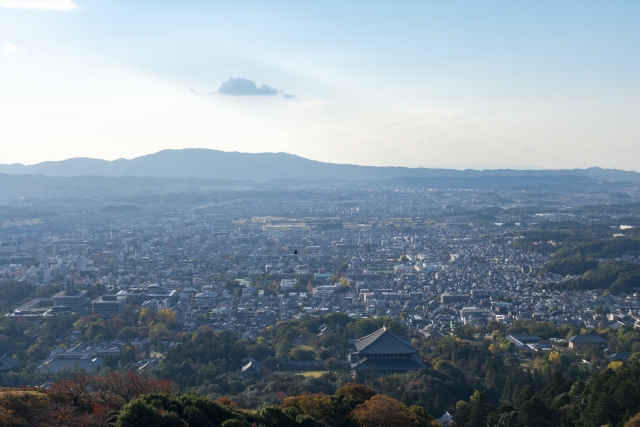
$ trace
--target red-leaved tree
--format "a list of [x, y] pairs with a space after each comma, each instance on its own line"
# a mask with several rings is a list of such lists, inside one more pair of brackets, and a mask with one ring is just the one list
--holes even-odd
[[143, 376], [136, 372], [111, 372], [107, 374], [95, 376], [92, 383], [96, 394], [103, 402], [117, 408], [121, 407], [140, 395], [152, 393], [172, 393], [178, 388], [177, 384], [166, 380], [161, 380], [152, 376]]
[[72, 377], [58, 380], [51, 385], [47, 391], [53, 398], [60, 398], [72, 400], [74, 406], [78, 406], [80, 398], [85, 394], [88, 393], [93, 383], [93, 376], [83, 372], [77, 374]]

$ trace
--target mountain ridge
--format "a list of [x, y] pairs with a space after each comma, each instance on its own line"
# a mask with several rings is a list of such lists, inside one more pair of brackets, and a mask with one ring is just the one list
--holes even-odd
[[204, 149], [185, 149], [181, 150], [164, 150], [131, 159], [106, 160], [80, 157], [57, 161], [47, 161], [32, 165], [16, 164], [0, 164], [0, 173], [19, 175], [26, 174], [65, 177], [94, 176], [113, 177], [184, 178], [243, 180], [252, 180], [258, 182], [282, 179], [306, 180], [329, 179], [350, 180], [404, 178], [463, 177], [475, 177], [495, 175], [504, 176], [563, 176], [570, 175], [583, 176], [594, 180], [617, 181], [640, 181], [640, 173], [613, 169], [598, 168], [546, 170], [542, 169], [487, 169], [483, 170], [469, 169], [461, 170], [441, 168], [415, 168], [392, 166], [366, 166], [351, 164], [326, 163], [287, 153], [246, 153]]

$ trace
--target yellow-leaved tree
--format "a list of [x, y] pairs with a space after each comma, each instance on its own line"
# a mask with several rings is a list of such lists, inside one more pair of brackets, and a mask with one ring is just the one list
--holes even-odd
[[158, 311], [156, 315], [156, 321], [162, 323], [167, 324], [174, 323], [176, 320], [177, 316], [175, 312], [170, 309], [164, 309], [159, 311]]
[[556, 365], [560, 365], [561, 363], [561, 355], [558, 351], [554, 351], [550, 353], [548, 359], [549, 363]]
[[613, 361], [609, 363], [608, 368], [608, 369], [617, 370], [623, 367], [624, 366], [624, 362], [622, 361]]

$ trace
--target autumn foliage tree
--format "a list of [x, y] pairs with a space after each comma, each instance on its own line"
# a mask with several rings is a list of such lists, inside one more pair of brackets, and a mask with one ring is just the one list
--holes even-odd
[[[89, 397], [90, 393], [86, 390], [81, 393], [77, 390], [71, 393], [75, 396], [82, 396], [82, 400], [78, 397], [77, 406], [72, 404], [73, 398], [55, 391], [55, 395], [50, 389], [46, 391], [36, 388], [9, 390], [0, 392], [0, 426], [5, 427], [105, 427], [105, 416], [109, 408], [104, 405], [90, 401]], [[75, 389], [80, 383], [81, 389], [86, 382], [86, 377], [74, 384], [65, 384]], [[62, 386], [63, 382], [57, 385]]]
[[361, 384], [355, 383], [348, 383], [337, 389], [335, 393], [337, 395], [343, 395], [352, 397], [363, 401], [367, 401], [377, 394], [375, 391], [369, 387]]
[[228, 397], [224, 396], [215, 400], [215, 402], [221, 405], [229, 407], [235, 410], [238, 409], [238, 403], [229, 399]]
[[52, 397], [57, 398], [68, 399], [72, 401], [74, 406], [78, 406], [80, 398], [90, 390], [94, 382], [94, 377], [86, 373], [82, 372], [82, 373], [77, 374], [72, 377], [58, 380], [51, 385], [47, 391]]
[[178, 387], [175, 383], [150, 376], [143, 376], [136, 372], [117, 372], [113, 371], [105, 375], [100, 375], [93, 377], [92, 384], [96, 394], [106, 403], [114, 407], [120, 407], [128, 403], [132, 400], [142, 395], [153, 393], [173, 393]]
[[48, 395], [36, 390], [16, 390], [14, 391], [3, 391], [0, 395], [0, 425], [8, 427], [17, 427], [37, 425], [45, 418], [49, 401]]
[[331, 400], [329, 396], [324, 394], [313, 394], [303, 393], [302, 395], [285, 398], [282, 408], [295, 408], [300, 413], [311, 417], [318, 420], [322, 420], [329, 416], [333, 410]]
[[352, 413], [352, 418], [357, 422], [360, 427], [386, 427], [395, 425], [402, 426], [409, 426], [416, 425], [416, 419], [405, 405], [395, 399], [381, 395], [374, 395], [371, 399], [356, 407]]

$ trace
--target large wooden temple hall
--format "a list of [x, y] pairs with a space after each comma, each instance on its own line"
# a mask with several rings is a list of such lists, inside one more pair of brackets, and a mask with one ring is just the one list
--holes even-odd
[[371, 371], [375, 366], [379, 373], [385, 375], [396, 373], [405, 373], [411, 370], [416, 370], [425, 367], [418, 357], [418, 350], [407, 340], [397, 335], [383, 327], [383, 328], [371, 334], [354, 341], [356, 351], [349, 354], [349, 359], [351, 367], [353, 371]]

